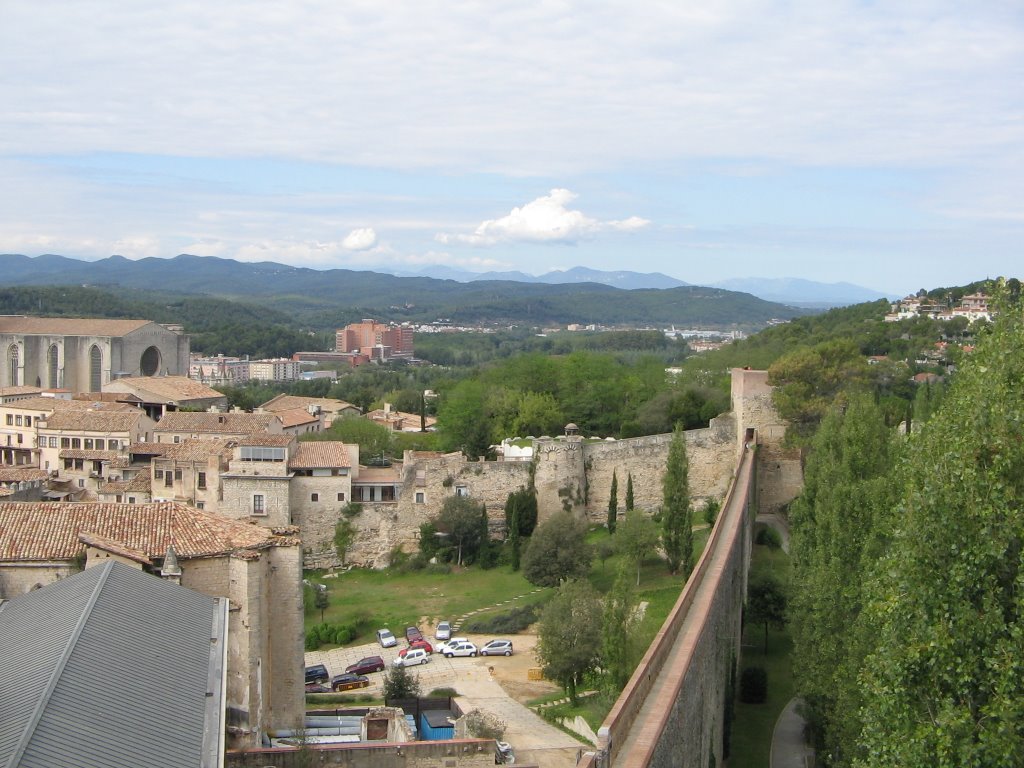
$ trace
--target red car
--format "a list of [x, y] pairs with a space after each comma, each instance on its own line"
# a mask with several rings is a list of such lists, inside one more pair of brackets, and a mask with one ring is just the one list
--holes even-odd
[[354, 664], [348, 666], [345, 671], [357, 675], [364, 675], [373, 672], [385, 670], [385, 662], [381, 656], [371, 656], [363, 658]]
[[433, 653], [434, 650], [430, 642], [424, 639], [412, 641], [407, 648], [404, 649], [399, 652], [399, 656], [404, 658], [407, 652], [412, 649], [421, 648], [427, 651], [427, 653]]
[[411, 644], [415, 641], [424, 639], [420, 630], [415, 626], [406, 627], [405, 634], [407, 642]]

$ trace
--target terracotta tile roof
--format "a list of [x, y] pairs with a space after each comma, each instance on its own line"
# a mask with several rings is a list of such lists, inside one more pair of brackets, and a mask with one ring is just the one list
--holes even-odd
[[26, 385], [0, 387], [0, 397], [29, 394], [39, 394], [43, 391], [41, 387], [30, 386]]
[[61, 411], [55, 412], [46, 419], [44, 424], [39, 425], [39, 429], [84, 432], [118, 433], [131, 431], [146, 414], [137, 408], [129, 407], [131, 411], [124, 411], [108, 409], [77, 411]]
[[330, 398], [319, 398], [280, 394], [260, 406], [260, 410], [276, 413], [297, 408], [307, 409], [311, 405], [320, 406], [323, 411], [335, 413], [348, 409], [360, 410], [357, 406], [342, 400]]
[[162, 433], [203, 433], [247, 435], [267, 431], [272, 422], [276, 419], [276, 415], [265, 413], [223, 413], [174, 411], [164, 415], [157, 425], [155, 432]]
[[258, 433], [243, 436], [238, 439], [238, 444], [246, 446], [287, 446], [296, 440], [295, 435]]
[[157, 376], [153, 377], [124, 377], [110, 382], [105, 391], [124, 391], [128, 389], [146, 400], [145, 393], [150, 393], [164, 399], [178, 401], [183, 401], [199, 399], [217, 399], [226, 398], [223, 394], [199, 382], [184, 376]]
[[140, 442], [131, 443], [128, 450], [128, 454], [151, 455], [157, 455], [162, 456], [174, 445], [173, 443], [151, 442]]
[[111, 461], [121, 457], [120, 453], [116, 451], [97, 450], [85, 449], [63, 449], [59, 451], [58, 458], [63, 459], [82, 459], [106, 461]]
[[114, 469], [124, 469], [130, 467], [131, 463], [130, 458], [122, 456], [109, 461], [109, 468]]
[[50, 412], [66, 410], [87, 410], [98, 403], [81, 400], [67, 400], [62, 398], [40, 397], [27, 398], [0, 405], [0, 408]]
[[349, 453], [344, 443], [339, 441], [310, 441], [298, 443], [294, 454], [289, 461], [289, 469], [307, 469], [345, 467], [351, 466]]
[[103, 537], [154, 558], [162, 558], [172, 544], [179, 558], [207, 557], [281, 545], [290, 546], [298, 544], [297, 539], [275, 537], [267, 528], [207, 513], [176, 502], [161, 502], [140, 504], [62, 502], [0, 502], [0, 561], [37, 561], [70, 560], [81, 551], [80, 533], [85, 532]]
[[179, 443], [170, 445], [168, 450], [163, 454], [163, 459], [178, 461], [206, 461], [210, 456], [219, 455], [228, 459], [232, 456], [234, 447], [239, 441], [225, 438], [217, 439], [186, 439]]
[[20, 316], [0, 316], [0, 333], [29, 334], [47, 334], [71, 336], [104, 336], [113, 337], [122, 336], [152, 323], [148, 320], [126, 319], [100, 319], [33, 317]]
[[275, 413], [281, 421], [284, 428], [289, 428], [305, 424], [316, 423], [320, 422], [320, 417], [310, 414], [307, 410], [300, 408], [277, 411]]
[[49, 471], [31, 467], [22, 467], [0, 466], [0, 482], [27, 482], [45, 480], [49, 478]]
[[14, 495], [15, 491], [5, 487], [0, 489], [0, 497], [6, 497]]
[[115, 402], [139, 404], [143, 402], [140, 398], [130, 393], [124, 392], [86, 392], [73, 395], [73, 400], [114, 403]]
[[149, 474], [141, 472], [128, 480], [114, 481], [108, 482], [99, 487], [98, 493], [104, 495], [130, 493], [151, 493], [151, 478]]
[[118, 542], [96, 534], [85, 532], [81, 532], [78, 536], [79, 541], [88, 546], [110, 552], [146, 565], [152, 565], [152, 560], [144, 553], [138, 550], [122, 545]]

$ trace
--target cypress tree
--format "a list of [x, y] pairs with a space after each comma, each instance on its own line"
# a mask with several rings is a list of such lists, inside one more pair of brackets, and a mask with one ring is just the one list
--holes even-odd
[[617, 474], [613, 469], [613, 476], [611, 486], [607, 517], [607, 527], [610, 534], [614, 534], [617, 522], [617, 497], [618, 491]]
[[666, 556], [669, 572], [675, 574], [681, 571], [687, 578], [693, 567], [692, 509], [690, 505], [688, 481], [688, 463], [684, 433], [677, 427], [671, 440], [663, 484], [662, 525], [662, 543]]

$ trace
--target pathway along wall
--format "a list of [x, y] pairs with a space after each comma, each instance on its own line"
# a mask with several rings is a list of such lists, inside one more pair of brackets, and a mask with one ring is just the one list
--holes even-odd
[[599, 731], [599, 752], [582, 765], [608, 767], [704, 768], [722, 764], [724, 712], [739, 649], [742, 607], [745, 599], [754, 514], [755, 452], [752, 429], [726, 502], [703, 553], [676, 604]]

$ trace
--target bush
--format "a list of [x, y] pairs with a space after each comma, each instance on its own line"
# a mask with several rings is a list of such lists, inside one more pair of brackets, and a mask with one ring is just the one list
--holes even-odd
[[501, 740], [506, 732], [506, 723], [493, 714], [479, 709], [474, 709], [466, 714], [466, 724], [469, 735], [475, 738], [481, 738]]
[[358, 629], [355, 624], [320, 623], [312, 627], [306, 632], [305, 641], [305, 649], [309, 651], [316, 650], [323, 645], [344, 645], [352, 641], [358, 634]]
[[777, 550], [781, 547], [782, 541], [781, 536], [775, 528], [767, 525], [762, 525], [758, 530], [755, 536], [755, 544], [768, 546], [771, 550]]
[[539, 605], [526, 605], [517, 607], [507, 611], [474, 616], [463, 623], [462, 630], [476, 634], [515, 634], [525, 629], [538, 620], [539, 612]]
[[721, 507], [721, 502], [717, 499], [708, 499], [705, 503], [703, 510], [704, 521], [709, 525], [713, 526], [716, 520]]
[[432, 698], [455, 697], [459, 695], [456, 689], [449, 687], [443, 687], [431, 690], [427, 697]]
[[400, 699], [418, 698], [420, 694], [420, 685], [418, 676], [414, 676], [405, 666], [391, 668], [384, 672], [382, 680], [383, 686], [383, 693], [385, 701]]
[[763, 703], [767, 700], [767, 672], [762, 666], [745, 667], [741, 673], [740, 688], [740, 700], [744, 703], [758, 704]]

